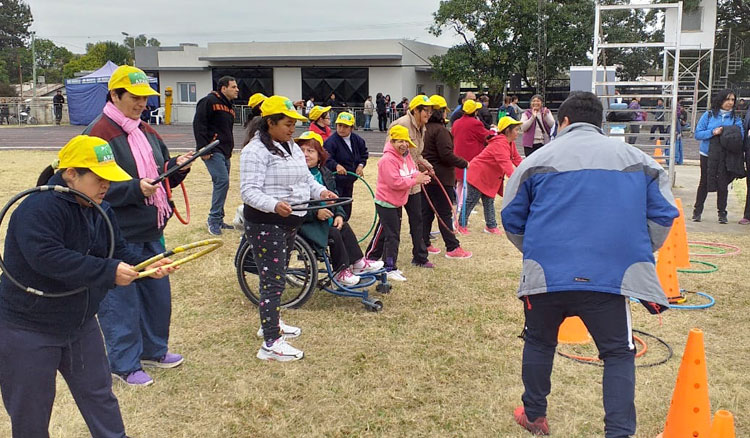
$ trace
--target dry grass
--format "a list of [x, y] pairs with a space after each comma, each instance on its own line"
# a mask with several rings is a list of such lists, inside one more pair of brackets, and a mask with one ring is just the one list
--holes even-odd
[[[520, 376], [522, 305], [515, 297], [521, 257], [505, 238], [481, 233], [481, 214], [472, 216], [471, 235], [461, 238], [463, 246], [475, 253], [471, 260], [461, 261], [432, 256], [438, 268], [424, 271], [408, 265], [410, 250], [406, 222], [403, 227], [402, 268], [410, 281], [395, 285], [393, 293], [383, 297], [384, 311], [378, 314], [366, 312], [356, 299], [335, 297], [318, 291], [303, 308], [283, 313], [286, 320], [303, 328], [303, 336], [293, 344], [305, 350], [306, 360], [288, 364], [262, 363], [254, 357], [260, 342], [255, 336], [258, 325], [257, 311], [239, 291], [232, 260], [240, 236], [232, 231], [224, 236], [225, 247], [172, 276], [174, 311], [170, 349], [185, 355], [186, 363], [179, 369], [153, 372], [157, 384], [144, 390], [115, 385], [129, 434], [136, 437], [299, 437], [401, 437], [405, 436], [528, 437], [512, 420], [512, 409], [519, 404], [522, 387]], [[675, 348], [676, 357], [663, 366], [637, 370], [638, 437], [654, 437], [663, 427], [688, 329], [699, 326], [705, 333], [712, 410], [727, 409], [736, 414], [737, 436], [750, 436], [746, 415], [750, 410], [750, 380], [746, 371], [750, 348], [745, 336], [750, 323], [746, 310], [750, 305], [746, 287], [746, 267], [750, 261], [750, 236], [690, 235], [693, 240], [718, 241], [742, 246], [742, 255], [719, 260], [721, 271], [711, 275], [680, 274], [682, 288], [709, 292], [717, 298], [717, 306], [707, 311], [670, 311], [663, 316], [663, 325], [639, 306], [634, 306], [634, 327], [662, 337]], [[602, 437], [601, 369], [557, 358], [548, 413], [554, 437]], [[194, 216], [187, 228], [172, 219], [166, 232], [168, 245], [207, 238], [204, 221], [210, 201], [210, 178], [200, 162], [187, 180]], [[0, 194], [2, 200], [33, 184], [40, 169], [54, 157], [52, 153], [2, 151], [0, 157], [3, 179]], [[61, 379], [51, 425], [52, 437], [86, 437], [87, 429]], [[358, 183], [355, 202], [354, 229], [363, 233], [369, 228], [372, 211], [367, 191]], [[235, 159], [227, 212], [230, 220], [238, 197], [238, 159]], [[0, 414], [0, 436], [10, 436], [8, 417]], [[374, 161], [367, 169], [367, 179], [374, 182]], [[663, 353], [652, 343], [653, 354]]]

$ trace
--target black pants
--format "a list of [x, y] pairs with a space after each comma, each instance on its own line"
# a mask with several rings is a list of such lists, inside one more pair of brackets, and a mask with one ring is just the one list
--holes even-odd
[[[422, 205], [423, 227], [423, 241], [426, 246], [431, 246], [430, 233], [435, 215], [426, 197], [428, 195], [442, 221], [438, 221], [439, 228], [442, 238], [445, 243], [447, 252], [452, 251], [459, 247], [460, 243], [453, 231], [451, 203], [455, 204], [455, 191], [453, 186], [446, 186], [444, 187], [448, 195], [449, 200], [437, 184], [429, 184], [424, 186]], [[443, 222], [451, 228], [446, 228], [442, 222]]]
[[56, 376], [58, 371], [63, 376], [92, 436], [96, 438], [121, 438], [126, 436], [118, 401], [112, 390], [112, 379], [99, 324], [95, 318], [91, 318], [83, 326], [69, 335], [43, 333], [0, 322], [0, 387], [5, 408], [10, 416], [14, 438], [49, 438], [49, 423], [56, 391]]
[[524, 151], [525, 157], [527, 157], [531, 155], [531, 154], [539, 149], [545, 145], [542, 143], [534, 143], [532, 147], [528, 147], [524, 146]]
[[408, 216], [409, 228], [412, 244], [412, 263], [419, 264], [425, 264], [428, 260], [427, 246], [424, 241], [423, 236], [422, 205], [422, 193], [417, 193], [409, 195], [405, 210]]
[[[638, 124], [634, 124], [629, 126], [630, 133], [637, 134], [641, 133], [640, 132], [640, 127], [642, 127]], [[638, 140], [638, 136], [629, 136], [628, 139], [628, 143], [631, 144], [636, 144]]]
[[[353, 197], [353, 187], [355, 180], [346, 179], [342, 178], [336, 178], [336, 190], [341, 197]], [[350, 203], [343, 206], [342, 207], [346, 215], [346, 220], [351, 219], [352, 203]]]
[[285, 289], [286, 275], [290, 255], [294, 247], [294, 242], [296, 235], [296, 228], [288, 226], [257, 223], [247, 223], [245, 236], [250, 246], [259, 274], [259, 291], [260, 295], [259, 312], [265, 342], [272, 342], [280, 337], [279, 314], [281, 295]]
[[398, 269], [397, 264], [400, 240], [400, 236], [402, 213], [402, 207], [392, 208], [384, 207], [377, 204], [375, 206], [379, 219], [372, 239], [368, 245], [366, 252], [367, 258], [375, 260], [382, 259], [386, 270], [390, 271]]
[[[700, 155], [700, 178], [699, 185], [697, 190], [696, 199], [694, 206], [694, 214], [702, 214], [704, 208], [704, 204], [708, 194], [707, 185], [708, 169], [707, 171], [708, 157]], [[728, 197], [728, 186], [722, 186], [717, 187], [717, 209], [719, 214], [726, 214], [727, 201]]]
[[335, 227], [330, 227], [328, 239], [331, 258], [332, 269], [336, 271], [348, 266], [359, 260], [364, 256], [358, 243], [357, 238], [353, 231], [347, 222], [344, 222], [341, 231]]
[[747, 190], [746, 195], [746, 199], [743, 217], [750, 220], [750, 160], [747, 160], [746, 163], [747, 174], [746, 175], [746, 184]]
[[583, 320], [599, 351], [599, 357], [604, 363], [602, 387], [605, 416], [605, 438], [627, 438], [635, 434], [636, 425], [635, 396], [635, 348], [633, 341], [628, 297], [606, 293], [577, 291], [573, 292], [555, 292], [524, 297], [525, 326], [524, 331], [525, 344], [523, 353], [522, 376], [525, 390], [522, 399], [528, 419], [532, 421], [541, 416], [546, 416], [547, 403], [546, 398], [551, 389], [550, 379], [560, 323], [568, 316], [578, 316]]
[[[660, 125], [653, 125], [652, 127], [651, 125], [650, 133], [653, 134], [657, 131], [661, 134], [666, 134], [670, 131], [668, 126]], [[650, 140], [654, 140], [655, 137], [650, 137]]]
[[378, 117], [378, 123], [379, 131], [384, 132], [386, 131], [388, 123], [387, 117], [385, 112], [381, 113], [379, 112], [377, 113]]

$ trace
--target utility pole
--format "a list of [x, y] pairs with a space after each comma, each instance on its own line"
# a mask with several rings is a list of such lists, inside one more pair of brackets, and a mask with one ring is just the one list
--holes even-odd
[[36, 104], [37, 90], [37, 62], [35, 48], [35, 32], [31, 32], [31, 37], [32, 59], [32, 78], [33, 82], [32, 86], [33, 92], [33, 97], [32, 104]]
[[22, 70], [20, 56], [20, 52], [17, 48], [16, 53], [17, 51], [17, 53], [18, 75], [19, 73], [19, 83], [21, 98], [23, 98], [23, 87]]

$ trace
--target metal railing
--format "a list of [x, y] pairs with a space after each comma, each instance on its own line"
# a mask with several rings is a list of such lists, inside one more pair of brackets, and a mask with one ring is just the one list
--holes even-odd
[[[19, 103], [0, 103], [0, 125], [21, 125], [54, 124], [57, 122], [55, 103], [37, 103], [33, 105], [21, 102]], [[60, 123], [65, 124], [69, 124], [68, 108], [67, 104], [63, 104], [60, 108]]]

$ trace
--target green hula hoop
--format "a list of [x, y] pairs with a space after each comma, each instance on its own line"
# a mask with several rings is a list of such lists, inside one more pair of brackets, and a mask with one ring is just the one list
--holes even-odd
[[[358, 243], [360, 243], [367, 239], [374, 230], [378, 219], [377, 210], [375, 212], [372, 223], [367, 233], [358, 240]], [[370, 193], [374, 203], [375, 198], [375, 194], [371, 187], [364, 178], [360, 176], [353, 172], [347, 172], [347, 174], [353, 176], [362, 181]]]
[[711, 250], [713, 251], [709, 253], [689, 254], [695, 256], [713, 256], [727, 253], [726, 249], [716, 246], [697, 244], [689, 243], [688, 246], [691, 247], [701, 248]]
[[718, 266], [715, 264], [703, 261], [695, 260], [690, 259], [690, 264], [694, 263], [704, 265], [710, 268], [705, 270], [683, 269], [677, 269], [677, 271], [682, 273], [705, 274], [712, 273], [718, 271]]

